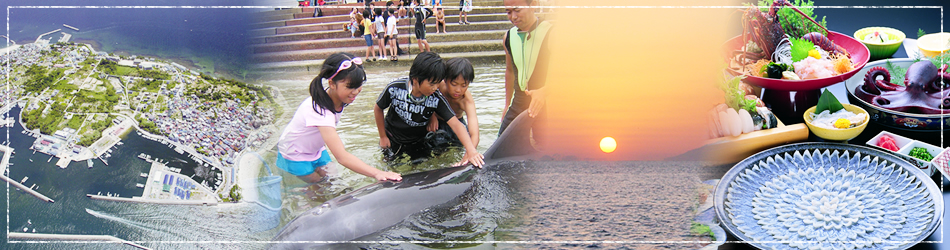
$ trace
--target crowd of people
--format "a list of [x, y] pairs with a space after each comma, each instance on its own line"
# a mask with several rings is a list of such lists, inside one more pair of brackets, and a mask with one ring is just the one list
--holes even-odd
[[[414, 162], [423, 161], [449, 147], [462, 147], [466, 152], [454, 166], [469, 164], [480, 167], [485, 163], [484, 156], [476, 148], [479, 142], [479, 128], [474, 99], [469, 87], [475, 79], [474, 69], [470, 61], [464, 58], [445, 59], [420, 44], [421, 52], [414, 58], [407, 75], [392, 81], [378, 95], [373, 110], [379, 137], [379, 145], [387, 161], [407, 157]], [[310, 96], [301, 102], [291, 121], [284, 129], [279, 139], [277, 166], [309, 183], [319, 183], [327, 179], [326, 167], [331, 161], [329, 154], [333, 154], [340, 165], [361, 174], [383, 181], [399, 181], [402, 177], [397, 173], [377, 169], [346, 151], [336, 129], [342, 111], [361, 93], [366, 77], [362, 59], [346, 52], [337, 52], [325, 60], [318, 74], [309, 84]], [[506, 99], [499, 135], [523, 112], [536, 119], [532, 132], [536, 141], [543, 132], [538, 128], [543, 125], [545, 97], [545, 84], [549, 53], [547, 38], [552, 25], [536, 16], [536, 8], [522, 8], [536, 4], [536, 0], [503, 0], [508, 18], [514, 26], [504, 36], [506, 65], [505, 76]], [[373, 10], [375, 15], [370, 15], [368, 10], [354, 10], [354, 21], [362, 26], [367, 46], [366, 58], [374, 58], [373, 42], [383, 35], [380, 45], [396, 40], [395, 23], [400, 16], [414, 15], [417, 20], [423, 20], [430, 15], [440, 15], [425, 9], [425, 3], [440, 6], [440, 0], [413, 0], [410, 9], [390, 8], [393, 2], [387, 2], [387, 8]], [[397, 48], [394, 41], [389, 43], [389, 55], [396, 55]], [[425, 41], [424, 26], [421, 35], [416, 22], [416, 36]], [[381, 56], [388, 52], [381, 45]]]
[[[370, 2], [366, 2], [363, 9], [353, 8], [350, 13], [350, 21], [343, 26], [343, 30], [350, 33], [351, 37], [360, 37], [364, 39], [367, 47], [364, 57], [370, 60], [385, 60], [398, 61], [398, 55], [408, 54], [399, 45], [398, 41], [399, 33], [397, 25], [400, 20], [412, 18], [414, 22], [413, 32], [420, 52], [432, 51], [426, 37], [426, 23], [429, 18], [435, 17], [436, 33], [447, 33], [444, 9], [441, 4], [441, 0], [400, 0], [398, 1], [387, 1], [384, 7], [376, 7]], [[472, 7], [471, 0], [461, 0], [459, 25], [468, 25], [467, 12], [471, 11]], [[319, 16], [321, 12], [320, 8], [316, 8], [314, 16]]]

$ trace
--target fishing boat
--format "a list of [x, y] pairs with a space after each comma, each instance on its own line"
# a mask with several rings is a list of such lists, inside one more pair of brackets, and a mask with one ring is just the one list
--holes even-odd
[[24, 177], [21, 181], [21, 183], [24, 183], [27, 179], [28, 181], [28, 176], [24, 176]]
[[144, 188], [144, 184], [138, 183], [136, 183], [136, 187], [140, 188]]
[[92, 168], [93, 166], [93, 161], [90, 159], [92, 158], [88, 159], [87, 160], [87, 164], [88, 168]]
[[141, 172], [140, 177], [147, 178], [148, 177], [148, 173], [142, 173]]

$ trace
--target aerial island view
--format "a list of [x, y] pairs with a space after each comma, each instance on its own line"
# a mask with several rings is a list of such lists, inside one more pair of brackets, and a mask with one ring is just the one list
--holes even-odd
[[[229, 49], [245, 47], [242, 42], [234, 42], [232, 46], [211, 43], [217, 39], [241, 41], [230, 36], [242, 36], [241, 32], [221, 31], [216, 25], [245, 18], [245, 11], [228, 9], [192, 11], [153, 9], [52, 9], [40, 10], [25, 8], [11, 11], [11, 32], [3, 36], [9, 45], [0, 49], [0, 109], [3, 114], [0, 132], [5, 138], [2, 148], [3, 180], [10, 184], [9, 193], [7, 232], [8, 242], [57, 241], [54, 245], [69, 246], [71, 241], [124, 242], [131, 246], [144, 247], [126, 240], [263, 240], [270, 237], [248, 238], [250, 232], [263, 230], [247, 226], [248, 215], [257, 213], [256, 208], [241, 202], [245, 194], [256, 193], [254, 187], [243, 187], [240, 179], [255, 181], [261, 163], [255, 151], [274, 146], [280, 128], [274, 124], [281, 112], [274, 87], [247, 81], [242, 77], [241, 53]], [[184, 225], [192, 225], [197, 221], [209, 229], [180, 229]], [[220, 231], [221, 225], [240, 225], [245, 229]], [[167, 19], [146, 21], [149, 15], [165, 15]], [[30, 244], [9, 244], [14, 249], [36, 247]], [[150, 247], [159, 247], [163, 244], [144, 244]], [[242, 32], [243, 25], [232, 28]], [[222, 213], [232, 215], [222, 220]]]
[[[12, 85], [1, 97], [9, 103], [4, 111], [16, 107], [22, 108], [20, 120], [26, 129], [21, 132], [36, 138], [29, 149], [51, 156], [46, 161], [56, 160], [56, 165], [64, 169], [73, 161], [86, 162], [91, 169], [93, 159], [108, 165], [113, 149], [125, 134], [133, 132], [166, 145], [179, 153], [186, 152], [194, 160], [210, 171], [183, 176], [181, 169], [167, 166], [169, 160], [143, 153], [137, 156], [153, 165], [138, 186], [146, 191], [141, 196], [133, 199], [151, 202], [169, 202], [173, 200], [211, 202], [235, 198], [221, 188], [234, 186], [234, 166], [242, 150], [260, 145], [274, 133], [260, 128], [273, 122], [275, 109], [266, 88], [248, 85], [232, 80], [219, 79], [196, 72], [177, 63], [139, 56], [118, 56], [96, 51], [90, 45], [68, 42], [69, 36], [65, 32], [63, 38], [54, 43], [40, 36], [36, 42], [5, 49], [2, 60], [10, 64], [3, 70], [10, 70], [0, 78]], [[95, 194], [94, 198], [119, 199], [114, 195]]]

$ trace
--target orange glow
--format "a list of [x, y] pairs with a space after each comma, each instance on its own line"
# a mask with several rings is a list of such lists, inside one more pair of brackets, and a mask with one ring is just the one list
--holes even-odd
[[600, 148], [603, 152], [607, 153], [611, 153], [612, 152], [616, 149], [617, 145], [617, 144], [614, 138], [610, 137], [604, 137], [600, 142]]
[[[684, 1], [664, 2], [665, 7], [627, 8], [586, 8], [582, 6], [613, 6], [658, 5], [654, 2], [618, 0], [595, 0], [591, 1], [557, 1], [572, 8], [559, 8], [549, 41], [552, 52], [546, 87], [548, 93], [546, 104], [548, 120], [543, 138], [546, 154], [572, 157], [591, 160], [659, 160], [678, 155], [702, 146], [706, 133], [705, 112], [722, 100], [720, 91], [716, 88], [724, 66], [720, 45], [729, 38], [733, 22], [727, 21], [737, 8], [669, 8], [668, 6], [720, 5], [727, 6], [740, 6], [737, 2]], [[605, 154], [588, 145], [596, 145], [607, 134], [625, 143], [612, 154]]]

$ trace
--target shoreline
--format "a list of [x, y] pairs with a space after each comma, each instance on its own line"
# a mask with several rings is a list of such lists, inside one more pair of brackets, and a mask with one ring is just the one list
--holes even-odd
[[[259, 148], [252, 150], [245, 150], [241, 155], [238, 162], [234, 167], [237, 172], [235, 184], [240, 186], [242, 200], [253, 201], [257, 201], [259, 196], [257, 183], [259, 178], [264, 170], [264, 163], [254, 153], [259, 155], [265, 160], [269, 160], [264, 156], [270, 156], [268, 150], [276, 146], [279, 136], [272, 136], [265, 141]], [[271, 168], [272, 175], [279, 176], [280, 174], [272, 162], [267, 162]], [[276, 127], [272, 124], [260, 128], [272, 130]]]
[[[213, 72], [205, 72], [203, 67], [196, 62], [186, 57], [161, 55], [154, 54], [145, 52], [146, 53], [132, 53], [131, 51], [123, 50], [106, 51], [102, 49], [102, 45], [99, 41], [87, 39], [75, 38], [71, 42], [78, 43], [89, 44], [96, 51], [101, 51], [119, 56], [129, 56], [134, 55], [139, 56], [150, 57], [177, 63], [182, 65], [191, 70], [201, 73], [207, 73], [218, 78], [228, 78], [236, 80], [241, 79], [236, 76], [238, 69], [233, 69], [227, 68], [219, 69], [215, 67]], [[240, 81], [247, 81], [242, 79]], [[211, 59], [213, 63], [215, 61]]]

